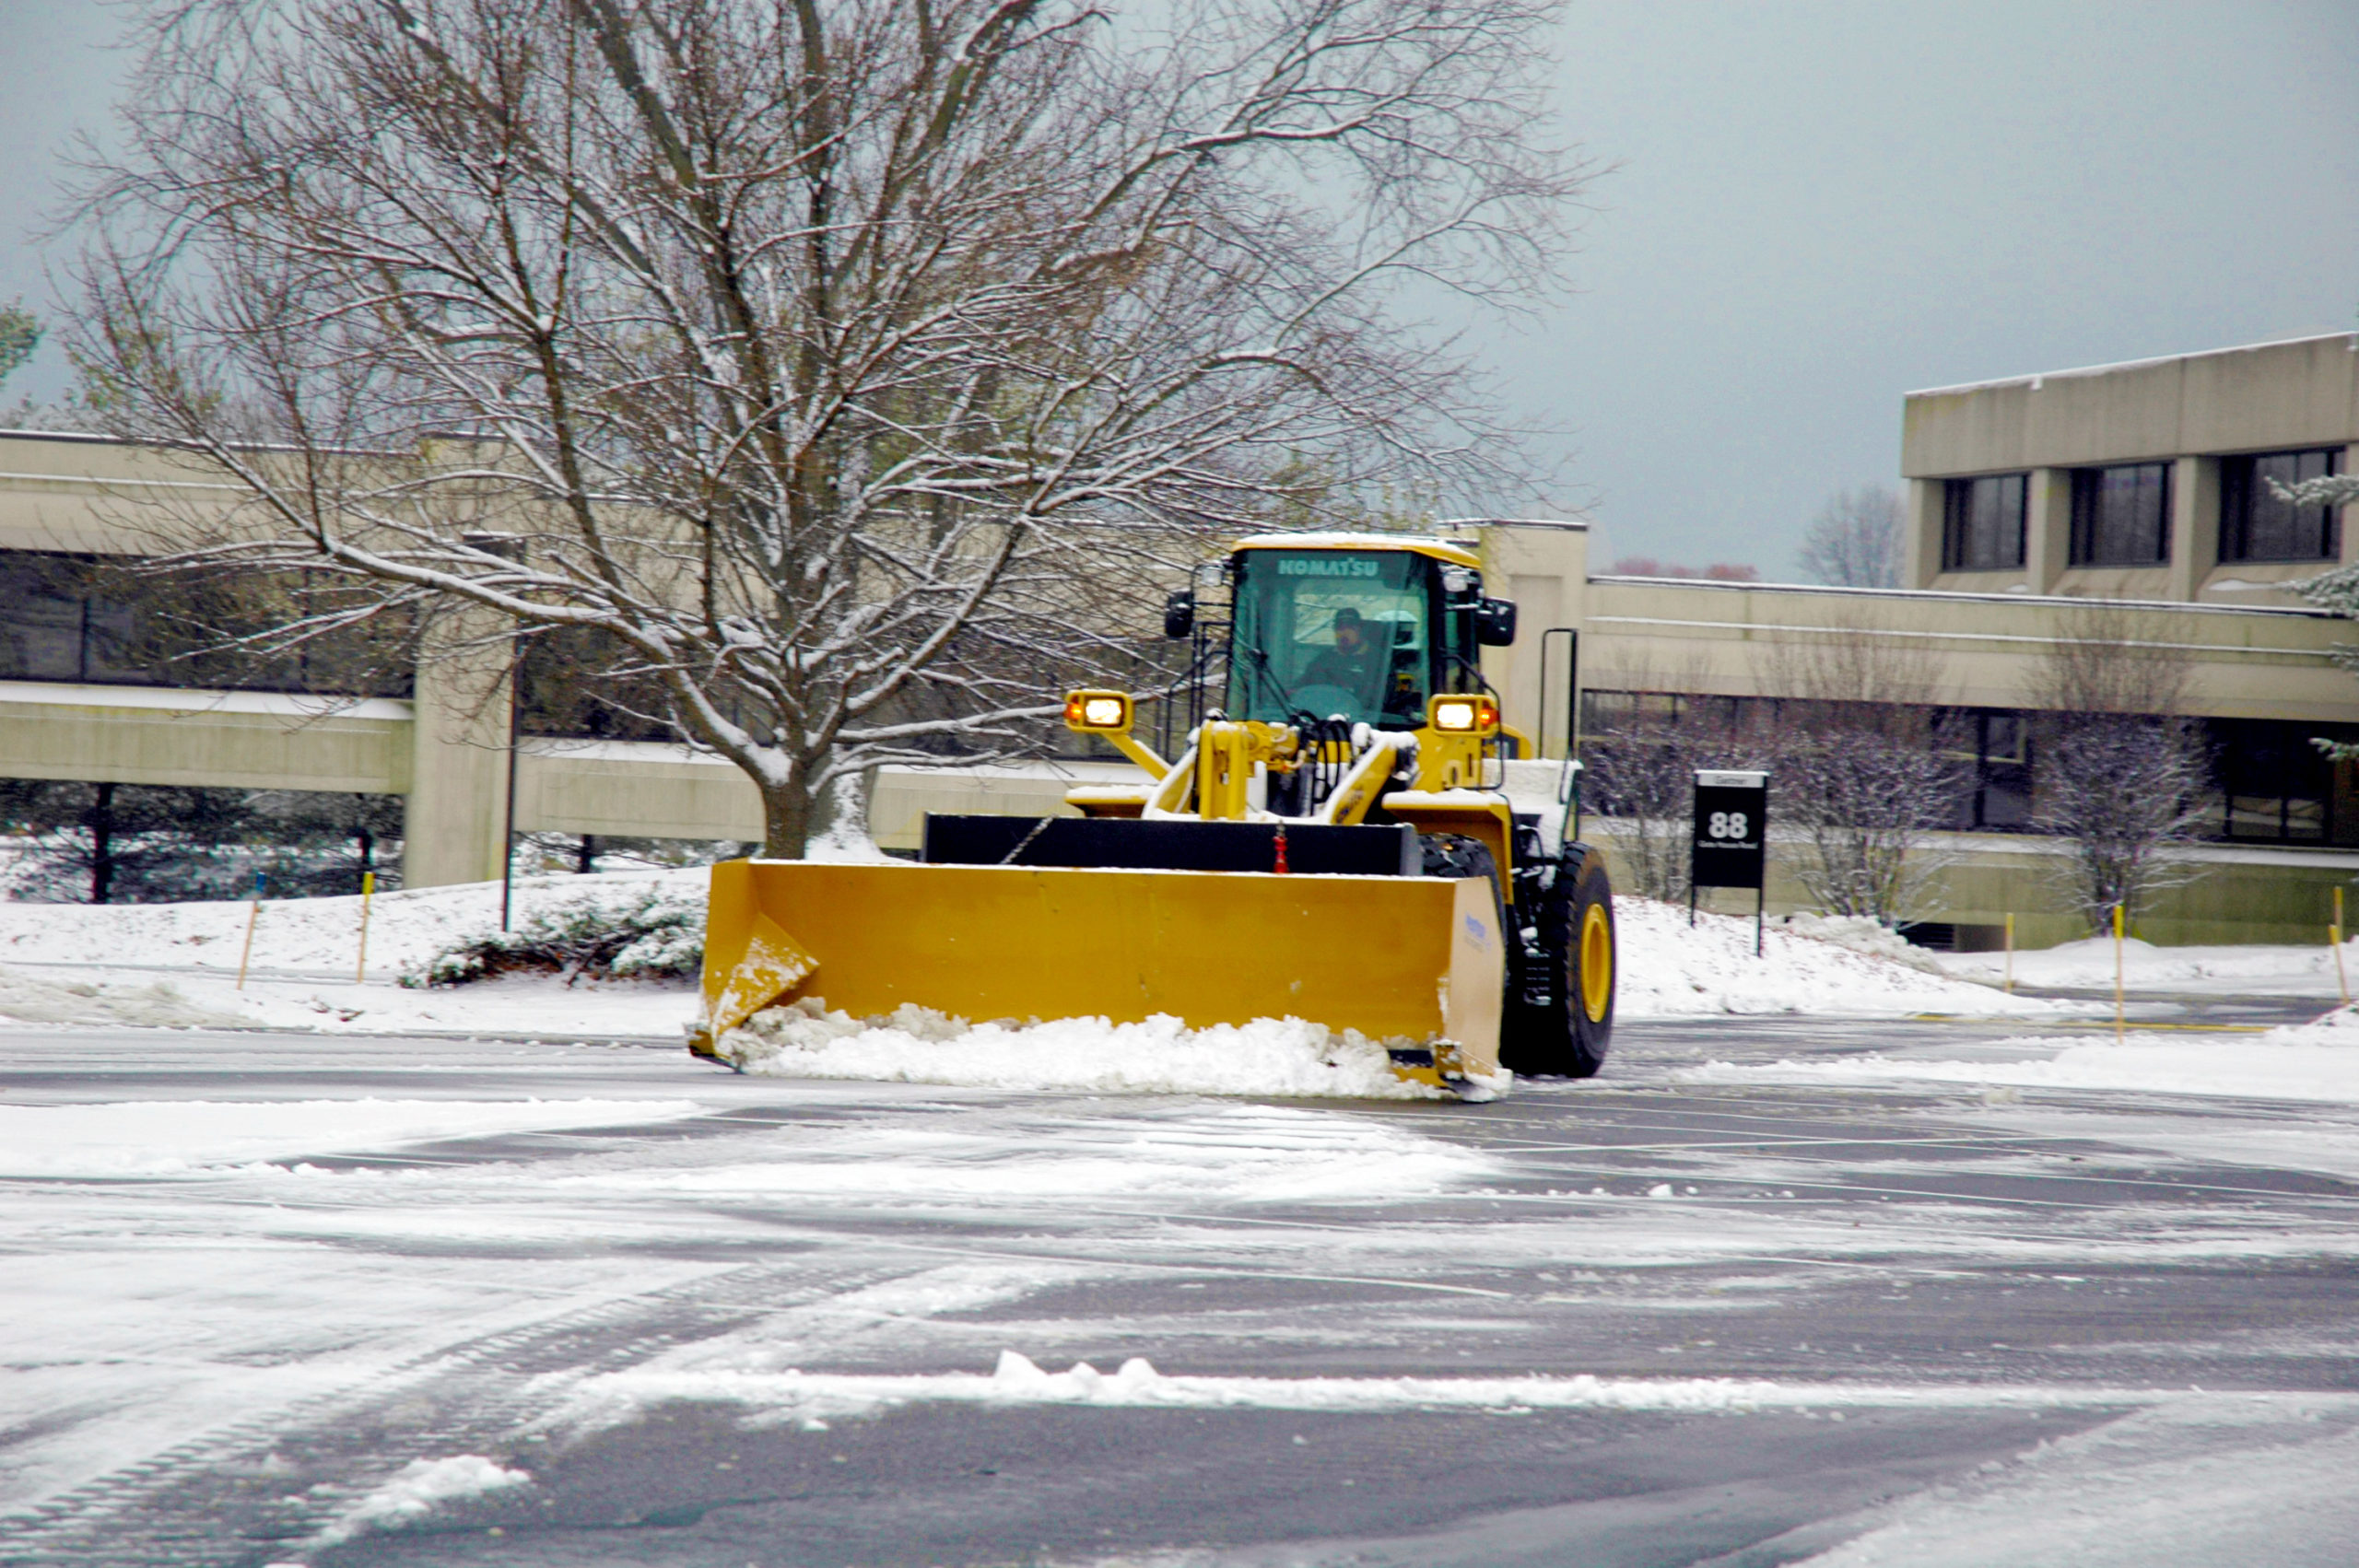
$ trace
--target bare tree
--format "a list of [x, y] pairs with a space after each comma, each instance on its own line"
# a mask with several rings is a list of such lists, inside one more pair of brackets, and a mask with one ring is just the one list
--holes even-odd
[[1688, 895], [1694, 777], [1696, 768], [1763, 766], [1766, 743], [1747, 725], [1743, 706], [1731, 699], [1697, 695], [1707, 682], [1700, 661], [1691, 657], [1665, 670], [1644, 658], [1595, 671], [1582, 743], [1584, 807], [1616, 823], [1617, 875], [1637, 895], [1671, 902], [1684, 901]]
[[1815, 580], [1831, 585], [1884, 588], [1899, 587], [1904, 559], [1903, 513], [1898, 497], [1883, 485], [1869, 485], [1838, 492], [1828, 500], [1807, 529], [1800, 556], [1801, 565]]
[[1925, 883], [1945, 861], [1931, 850], [1931, 834], [1954, 823], [1963, 779], [1938, 701], [1941, 673], [1939, 656], [1898, 629], [1865, 617], [1812, 638], [1774, 644], [1767, 659], [1777, 688], [1790, 695], [1781, 705], [1773, 776], [1773, 822], [1795, 830], [1810, 848], [1790, 865], [1812, 899], [1829, 914], [1866, 917], [1894, 926], [1918, 908]]
[[[276, 633], [293, 638], [394, 605], [472, 606], [475, 637], [593, 627], [613, 659], [582, 678], [660, 694], [663, 720], [744, 769], [763, 795], [768, 855], [794, 857], [829, 817], [836, 786], [885, 761], [1020, 743], [1040, 677], [1118, 653], [1145, 625], [1146, 582], [1287, 498], [1326, 517], [1386, 486], [1517, 485], [1511, 435], [1487, 417], [1467, 363], [1397, 310], [1410, 282], [1511, 310], [1551, 294], [1580, 170], [1543, 130], [1549, 0], [1178, 0], [1125, 15], [1070, 0], [153, 0], [116, 156], [93, 161], [75, 345], [111, 429], [190, 453], [243, 499], [229, 516], [173, 519], [175, 564], [336, 575], [366, 591]], [[1319, 481], [1288, 488], [1309, 453]]]
[[2168, 625], [2151, 613], [2084, 606], [2066, 613], [2030, 686], [2034, 701], [2048, 711], [2036, 740], [2034, 825], [2074, 841], [2060, 878], [2067, 896], [2094, 930], [2106, 930], [2116, 904], [2134, 917], [2158, 891], [2192, 880], [2198, 869], [2171, 851], [2194, 842], [2209, 778], [2209, 756], [2200, 728], [2182, 715], [2193, 673], [2190, 655], [2172, 640]]

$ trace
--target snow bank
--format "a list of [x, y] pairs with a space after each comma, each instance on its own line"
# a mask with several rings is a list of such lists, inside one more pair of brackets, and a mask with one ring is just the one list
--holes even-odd
[[179, 1174], [213, 1166], [330, 1153], [371, 1150], [439, 1139], [667, 1120], [698, 1114], [703, 1108], [691, 1101], [538, 1100], [486, 1103], [364, 1100], [252, 1103], [165, 1101], [44, 1106], [0, 1106], [0, 1176], [117, 1177]]
[[249, 1020], [237, 1012], [198, 1005], [168, 982], [136, 984], [86, 978], [50, 979], [18, 969], [0, 968], [0, 1022], [25, 1024], [130, 1024], [171, 1027], [211, 1027], [243, 1026]]
[[[102, 906], [0, 901], [0, 963], [85, 964], [237, 971], [252, 907], [246, 902], [216, 901]], [[460, 937], [499, 928], [500, 888], [496, 882], [378, 894], [371, 902], [368, 937], [369, 972], [389, 978]], [[361, 899], [357, 896], [264, 900], [254, 930], [252, 965], [256, 972], [296, 971], [350, 979], [359, 954]], [[700, 898], [710, 877], [707, 867], [518, 878], [513, 910], [518, 919], [587, 896], [608, 895], [619, 902], [654, 886]]]
[[[295, 1029], [339, 1033], [493, 1033], [677, 1038], [698, 1006], [693, 981], [600, 981], [524, 974], [459, 988], [407, 989], [395, 977], [462, 938], [499, 929], [499, 889], [496, 883], [382, 894], [373, 900], [368, 935], [368, 981], [358, 979], [360, 901], [357, 896], [264, 902], [254, 930], [251, 975], [242, 989], [235, 984], [252, 907], [226, 902], [115, 906], [0, 903], [0, 1024], [73, 1024]], [[624, 905], [655, 889], [700, 903], [708, 872], [698, 867], [522, 879], [516, 885], [515, 921], [588, 899]]]
[[804, 1002], [768, 1010], [725, 1038], [722, 1047], [749, 1072], [772, 1076], [917, 1082], [974, 1087], [1075, 1090], [1101, 1093], [1180, 1093], [1402, 1099], [1438, 1097], [1442, 1092], [1396, 1077], [1383, 1047], [1361, 1035], [1289, 1018], [1191, 1030], [1168, 1014], [1120, 1025], [1102, 1018], [1065, 1019], [1023, 1025], [968, 1023], [907, 1004], [885, 1020], [867, 1023]]
[[466, 1455], [439, 1459], [415, 1461], [344, 1512], [319, 1540], [323, 1545], [344, 1542], [365, 1530], [399, 1527], [428, 1515], [443, 1504], [530, 1484], [533, 1477], [523, 1471], [507, 1469], [482, 1456]]
[[1755, 929], [1752, 919], [1698, 913], [1692, 930], [1685, 907], [1624, 895], [1614, 901], [1621, 950], [1617, 978], [1617, 1017], [1632, 1019], [1724, 1014], [1813, 1013], [1874, 1016], [1930, 1012], [1980, 1015], [2057, 1015], [2060, 1005], [2050, 1000], [2009, 995], [1993, 988], [1931, 972], [1881, 953], [1858, 951], [1860, 935], [1846, 921], [1827, 925], [1835, 940], [1817, 940], [1810, 924], [1767, 927], [1761, 957], [1754, 954]]
[[[2207, 991], [2271, 991], [2334, 996], [2339, 989], [2335, 949], [2323, 942], [2302, 946], [2264, 944], [2161, 947], [2132, 938], [2123, 942], [2123, 979], [2130, 989]], [[2013, 976], [2019, 984], [2071, 989], [2111, 989], [2115, 980], [2115, 946], [2110, 937], [2096, 937], [2013, 954]], [[1940, 966], [1951, 975], [1996, 982], [2001, 977], [2007, 959], [2001, 952], [1942, 955]], [[2359, 983], [2359, 938], [2343, 948], [2343, 970], [2353, 983]]]
[[1146, 1409], [1245, 1409], [1344, 1413], [1452, 1410], [1516, 1413], [1537, 1410], [1724, 1411], [1841, 1407], [2051, 1408], [2152, 1398], [2135, 1392], [1984, 1385], [1921, 1386], [1789, 1383], [1739, 1378], [1660, 1378], [1534, 1375], [1485, 1378], [1165, 1375], [1143, 1357], [1130, 1358], [1109, 1375], [1085, 1362], [1052, 1375], [1015, 1351], [1003, 1351], [992, 1374], [873, 1375], [780, 1372], [627, 1371], [588, 1380], [566, 1416], [590, 1425], [614, 1424], [666, 1401], [705, 1401], [752, 1407], [767, 1418], [818, 1428], [832, 1419], [862, 1416], [916, 1402]]
[[2283, 1027], [2255, 1036], [2189, 1036], [2131, 1033], [2121, 1042], [2076, 1036], [2030, 1036], [2005, 1041], [2010, 1049], [2055, 1049], [2049, 1059], [2004, 1061], [1890, 1059], [1875, 1054], [1824, 1061], [1755, 1063], [1714, 1061], [1673, 1074], [1681, 1082], [1930, 1082], [1984, 1085], [2123, 1091], [2359, 1104], [2359, 1009], [2343, 1009], [2312, 1024]]

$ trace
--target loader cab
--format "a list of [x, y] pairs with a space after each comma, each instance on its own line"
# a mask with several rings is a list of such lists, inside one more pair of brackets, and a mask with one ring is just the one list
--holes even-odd
[[1502, 614], [1511, 638], [1512, 607], [1484, 599], [1473, 556], [1440, 542], [1376, 540], [1312, 544], [1298, 537], [1275, 536], [1269, 544], [1248, 540], [1230, 558], [1233, 613], [1226, 712], [1232, 718], [1285, 723], [1304, 715], [1367, 723], [1380, 730], [1414, 730], [1424, 723], [1427, 698], [1437, 693], [1480, 691], [1479, 644], [1501, 641]]

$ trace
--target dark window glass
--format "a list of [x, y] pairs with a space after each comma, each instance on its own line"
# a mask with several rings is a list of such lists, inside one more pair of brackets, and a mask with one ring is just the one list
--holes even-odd
[[634, 741], [671, 741], [677, 737], [663, 717], [669, 706], [662, 686], [651, 676], [628, 673], [640, 658], [595, 627], [562, 627], [538, 633], [525, 641], [518, 671], [518, 721], [521, 731], [529, 735]]
[[2032, 799], [2030, 741], [2027, 725], [2020, 714], [1994, 713], [1980, 716], [1981, 737], [1977, 826], [2022, 829], [2030, 824]]
[[0, 678], [76, 682], [82, 680], [85, 602], [82, 581], [84, 564], [76, 556], [30, 552], [0, 552]]
[[2280, 720], [2214, 720], [2207, 724], [2213, 753], [2219, 816], [2212, 831], [2225, 838], [2318, 842], [2329, 837], [2329, 806], [2333, 795], [2332, 766], [2311, 742], [2321, 727]]
[[2220, 559], [2225, 561], [2324, 560], [2340, 557], [2339, 509], [2321, 504], [2296, 508], [2275, 496], [2271, 482], [2289, 486], [2339, 472], [2340, 452], [2335, 448], [2228, 458], [2222, 461]]
[[49, 552], [0, 551], [0, 678], [370, 696], [407, 696], [411, 688], [415, 621], [408, 612], [380, 610], [282, 649], [251, 643], [308, 617], [366, 605], [342, 603], [335, 579], [301, 574], [276, 577], [234, 573], [155, 577], [125, 558]]
[[1950, 710], [1938, 720], [1942, 753], [1962, 765], [1956, 774], [1961, 790], [1952, 825], [1959, 828], [2022, 830], [2030, 826], [2031, 811], [2030, 736], [2026, 720], [2015, 711]]
[[1946, 481], [1944, 498], [1943, 570], [1998, 570], [2020, 568], [2025, 562], [2027, 474], [2016, 474]]
[[2150, 462], [2075, 471], [2072, 476], [2071, 564], [2078, 566], [2146, 566], [2163, 564], [2168, 559], [2170, 463]]

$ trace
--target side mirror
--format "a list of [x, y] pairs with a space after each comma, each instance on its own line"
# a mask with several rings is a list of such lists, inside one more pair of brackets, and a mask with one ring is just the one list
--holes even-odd
[[1164, 614], [1163, 626], [1165, 638], [1176, 639], [1189, 637], [1194, 629], [1195, 603], [1192, 591], [1184, 590], [1171, 593], [1167, 599]]
[[1480, 602], [1476, 613], [1477, 643], [1484, 646], [1509, 646], [1515, 640], [1517, 623], [1517, 606], [1512, 601], [1486, 598]]

